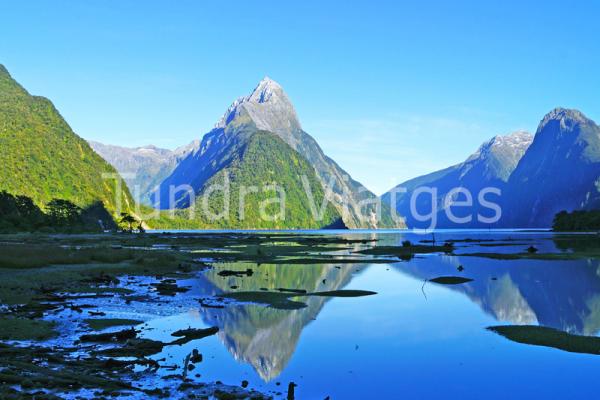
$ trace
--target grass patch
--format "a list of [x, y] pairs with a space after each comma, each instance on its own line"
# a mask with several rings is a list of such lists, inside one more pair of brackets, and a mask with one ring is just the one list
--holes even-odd
[[359, 297], [377, 294], [376, 292], [361, 290], [340, 290], [306, 293], [290, 292], [291, 289], [287, 289], [288, 292], [256, 291], [248, 291], [228, 293], [220, 296], [242, 302], [265, 304], [273, 308], [290, 310], [303, 308], [307, 306], [305, 303], [290, 300], [290, 298], [315, 296], [326, 297]]
[[53, 337], [57, 334], [54, 328], [54, 323], [42, 320], [34, 320], [21, 318], [5, 317], [0, 317], [0, 340], [45, 340]]
[[20, 269], [33, 268], [37, 268], [52, 265], [66, 265], [96, 263], [119, 263], [124, 261], [133, 259], [133, 253], [128, 251], [116, 252], [110, 252], [105, 249], [71, 249], [48, 245], [28, 245], [2, 245], [0, 248], [0, 268]]
[[304, 303], [290, 300], [290, 297], [299, 296], [296, 294], [285, 293], [279, 292], [257, 291], [248, 291], [244, 292], [237, 292], [221, 295], [221, 297], [231, 299], [240, 302], [247, 302], [252, 303], [265, 304], [272, 308], [284, 310], [289, 310], [300, 309], [308, 306]]
[[513, 326], [498, 326], [488, 327], [487, 329], [515, 342], [531, 345], [549, 347], [569, 352], [600, 355], [600, 338], [593, 336], [586, 336], [574, 335], [551, 328], [531, 325]]
[[499, 260], [519, 260], [523, 259], [540, 260], [574, 260], [592, 258], [600, 258], [600, 252], [572, 252], [550, 253], [489, 253], [485, 252], [471, 253], [457, 254], [457, 256], [466, 257], [475, 257]]

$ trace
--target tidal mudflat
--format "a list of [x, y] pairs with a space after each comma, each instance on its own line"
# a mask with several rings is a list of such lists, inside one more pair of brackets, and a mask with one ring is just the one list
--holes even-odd
[[[197, 232], [85, 235], [3, 235], [0, 244], [0, 398], [113, 398], [295, 398], [299, 399], [396, 398], [401, 395], [424, 398], [451, 394], [468, 398], [501, 397], [518, 389], [520, 396], [593, 394], [592, 378], [600, 364], [597, 334], [600, 330], [600, 240], [597, 235], [515, 231], [450, 231], [424, 235], [403, 231], [317, 232]], [[530, 383], [517, 385], [517, 379], [530, 378]], [[560, 369], [561, 380], [551, 378]]]

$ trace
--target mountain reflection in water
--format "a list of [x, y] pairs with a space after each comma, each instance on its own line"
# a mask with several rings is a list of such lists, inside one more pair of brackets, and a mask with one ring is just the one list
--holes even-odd
[[[460, 255], [465, 249], [459, 248], [456, 256], [442, 255], [417, 256], [410, 261], [391, 264], [360, 264], [260, 265], [245, 263], [222, 264], [200, 276], [197, 289], [202, 296], [217, 296], [221, 293], [235, 291], [258, 291], [262, 288], [273, 290], [278, 288], [303, 289], [309, 292], [341, 289], [347, 286], [355, 276], [371, 268], [387, 268], [419, 281], [441, 276], [461, 276], [472, 278], [472, 282], [455, 285], [445, 285], [444, 289], [464, 294], [487, 314], [501, 323], [541, 325], [576, 334], [595, 335], [600, 329], [600, 261], [594, 258], [567, 260], [498, 260]], [[219, 339], [237, 361], [250, 364], [265, 383], [274, 380], [282, 373], [292, 358], [304, 328], [319, 315], [330, 298], [323, 297], [301, 297], [294, 300], [306, 303], [307, 307], [295, 310], [281, 310], [253, 304], [228, 305], [224, 308], [200, 308], [199, 312], [205, 324], [219, 327]], [[535, 242], [536, 246], [551, 251], [571, 251], [576, 244], [563, 241], [553, 241], [546, 237]], [[254, 274], [248, 277], [222, 277], [217, 274], [222, 269], [244, 271], [252, 267]], [[393, 239], [382, 236], [380, 244], [391, 242], [399, 243], [404, 236], [393, 235]], [[500, 251], [496, 248], [470, 245], [469, 251]], [[516, 252], [520, 250], [506, 246], [501, 252]], [[435, 283], [427, 282], [423, 290], [427, 293]], [[419, 291], [414, 292], [415, 299], [424, 295]]]
[[[329, 298], [311, 296], [299, 298], [307, 307], [295, 310], [282, 310], [254, 304], [230, 305], [224, 308], [200, 308], [201, 317], [206, 324], [220, 327], [219, 337], [236, 360], [249, 363], [266, 383], [279, 376], [291, 358], [293, 354], [302, 331], [306, 325], [316, 318]], [[203, 275], [203, 286], [211, 293], [229, 292], [232, 285], [238, 286], [237, 291], [257, 291], [263, 288], [276, 289], [280, 288], [303, 289], [309, 292], [337, 290], [347, 285], [354, 275], [365, 269], [367, 265], [332, 264], [324, 265], [269, 265], [265, 264], [258, 266], [252, 265], [254, 276], [241, 278], [231, 277], [224, 278], [218, 275], [218, 270], [213, 270]], [[220, 269], [245, 271], [249, 264], [238, 263], [236, 264], [221, 264]]]
[[508, 322], [514, 324], [538, 324], [575, 334], [594, 335], [600, 330], [600, 278], [598, 274], [599, 260], [546, 261], [538, 260], [495, 260], [466, 257], [437, 257], [414, 260], [410, 263], [396, 264], [394, 268], [413, 277], [421, 280], [456, 272], [455, 264], [464, 265], [463, 274], [474, 280], [465, 284], [446, 286], [450, 290], [461, 292], [500, 322]]

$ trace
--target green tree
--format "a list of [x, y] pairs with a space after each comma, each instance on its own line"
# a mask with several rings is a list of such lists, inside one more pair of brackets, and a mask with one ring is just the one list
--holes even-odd
[[60, 199], [52, 199], [46, 206], [48, 216], [52, 224], [58, 226], [74, 226], [80, 224], [81, 208], [68, 200]]
[[128, 213], [121, 213], [120, 223], [123, 224], [127, 225], [129, 233], [133, 231], [133, 224], [137, 222], [137, 221], [133, 216]]

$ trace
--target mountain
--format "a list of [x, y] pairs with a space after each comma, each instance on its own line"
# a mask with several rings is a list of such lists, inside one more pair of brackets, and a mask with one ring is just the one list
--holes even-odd
[[267, 131], [278, 137], [310, 164], [323, 188], [330, 188], [328, 198], [332, 201], [347, 227], [352, 228], [385, 227], [401, 226], [393, 222], [387, 205], [383, 205], [381, 222], [376, 220], [376, 207], [377, 197], [353, 179], [331, 159], [325, 155], [315, 140], [307, 133], [303, 131], [294, 108], [288, 97], [280, 85], [269, 78], [264, 78], [250, 95], [240, 98], [233, 103], [212, 130], [204, 136], [199, 149], [180, 162], [171, 175], [163, 181], [154, 197], [154, 206], [163, 209], [188, 207], [190, 203], [189, 196], [183, 193], [171, 199], [171, 188], [189, 185], [195, 193], [199, 193], [210, 178], [228, 166], [238, 149], [242, 149], [248, 140], [256, 131]]
[[[222, 167], [197, 187], [194, 207], [196, 219], [204, 226], [223, 228], [254, 229], [276, 229], [319, 228], [336, 224], [340, 217], [335, 208], [330, 204], [324, 209], [323, 218], [319, 221], [314, 218], [310, 205], [304, 192], [305, 184], [311, 191], [317, 208], [326, 196], [314, 170], [306, 160], [275, 134], [265, 131], [250, 132], [244, 142], [235, 142], [232, 146], [227, 148]], [[190, 202], [190, 196], [180, 197], [181, 201]], [[225, 217], [216, 217], [223, 213]], [[285, 207], [280, 206], [284, 201]]]
[[501, 226], [520, 227], [550, 227], [555, 214], [562, 210], [589, 209], [600, 208], [600, 127], [578, 110], [556, 108], [546, 115], [539, 124], [534, 140], [512, 174], [507, 184], [507, 196], [503, 196], [505, 200], [502, 205], [503, 216], [500, 222]]
[[159, 148], [151, 145], [141, 147], [131, 148], [105, 144], [89, 140], [90, 147], [114, 167], [123, 177], [135, 199], [143, 204], [150, 205], [150, 195], [162, 181], [172, 173], [178, 163], [199, 147], [200, 141], [196, 140], [185, 146], [172, 150]]
[[[481, 190], [488, 187], [499, 188], [504, 194], [507, 181], [523, 155], [532, 142], [532, 135], [526, 132], [520, 131], [504, 136], [496, 136], [480, 146], [477, 151], [463, 162], [435, 172], [409, 180], [397, 186], [382, 196], [383, 203], [391, 204], [394, 199], [392, 192], [396, 191], [395, 200], [395, 206], [398, 213], [406, 218], [407, 225], [412, 228], [430, 228], [430, 221], [418, 221], [412, 214], [410, 206], [411, 197], [416, 190], [421, 187], [435, 188], [437, 192], [434, 203], [437, 210], [437, 228], [460, 227], [449, 220], [444, 210], [445, 196], [455, 188], [461, 187], [470, 191], [473, 197], [474, 208], [469, 207], [462, 210], [458, 207], [452, 208], [453, 213], [462, 219], [469, 214], [473, 214], [473, 219], [470, 223], [459, 226], [466, 227], [487, 226], [477, 221], [476, 214], [480, 213], [485, 216], [489, 216], [489, 210], [482, 209], [477, 198]], [[426, 192], [416, 197], [416, 209], [420, 215], [426, 215], [432, 212], [432, 196]], [[499, 199], [491, 194], [485, 197], [490, 201]], [[404, 193], [398, 192], [401, 188], [407, 189]], [[458, 200], [464, 200], [461, 195]]]
[[0, 65], [0, 164], [2, 168], [0, 175], [0, 191], [4, 190], [11, 194], [28, 196], [39, 206], [44, 206], [53, 199], [58, 198], [68, 200], [81, 207], [88, 207], [101, 201], [108, 210], [114, 213], [119, 202], [126, 208], [133, 204], [127, 189], [117, 195], [115, 180], [102, 178], [104, 173], [117, 175], [115, 169], [94, 152], [85, 140], [76, 135], [48, 99], [31, 95], [12, 78], [4, 66]]

